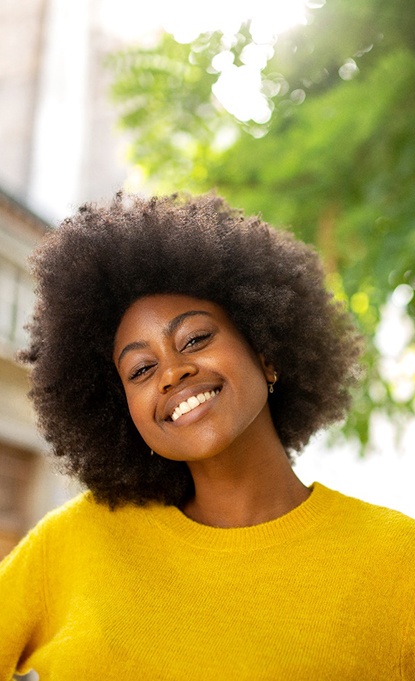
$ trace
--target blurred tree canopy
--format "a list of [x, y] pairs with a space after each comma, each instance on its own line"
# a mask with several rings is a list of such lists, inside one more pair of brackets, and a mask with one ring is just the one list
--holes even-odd
[[[190, 44], [180, 44], [167, 34], [161, 35], [159, 44], [149, 49], [134, 47], [111, 56], [109, 62], [114, 78], [112, 94], [120, 107], [120, 124], [132, 132], [131, 161], [140, 167], [151, 190], [160, 193], [183, 188], [197, 193], [215, 188], [231, 202], [251, 213], [261, 213], [271, 224], [288, 226], [300, 238], [316, 246], [325, 260], [329, 288], [350, 307], [368, 341], [365, 357], [366, 376], [355, 398], [355, 407], [343, 429], [347, 435], [357, 435], [364, 449], [370, 438], [369, 426], [373, 412], [384, 412], [397, 422], [414, 413], [415, 355], [413, 324], [406, 333], [398, 324], [394, 333], [402, 336], [400, 354], [393, 361], [381, 355], [377, 338], [383, 307], [394, 293], [406, 318], [415, 319], [415, 78], [415, 8], [411, 0], [323, 0], [308, 4], [308, 23], [280, 35], [268, 45], [256, 45], [248, 23], [231, 37], [218, 32], [201, 35]], [[249, 65], [249, 56], [255, 56], [263, 113], [255, 120], [246, 116], [242, 122], [226, 110], [215, 95], [224, 64], [232, 63], [235, 76]], [[407, 367], [404, 390], [399, 388], [399, 366], [403, 362]]]

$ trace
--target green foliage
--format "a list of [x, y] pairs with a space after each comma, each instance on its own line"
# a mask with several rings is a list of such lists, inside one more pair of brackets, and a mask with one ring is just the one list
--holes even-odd
[[[252, 42], [248, 26], [242, 27], [232, 40], [217, 33], [202, 36], [190, 45], [178, 44], [167, 34], [153, 50], [133, 49], [110, 58], [114, 74], [114, 95], [122, 108], [121, 124], [132, 132], [131, 160], [144, 170], [151, 190], [170, 192], [182, 188], [198, 192], [216, 187], [232, 204], [241, 206], [249, 213], [262, 213], [265, 219], [275, 225], [286, 224], [302, 239], [318, 247], [326, 263], [329, 287], [350, 307], [368, 341], [365, 358], [366, 375], [356, 397], [354, 409], [343, 430], [350, 436], [357, 435], [364, 448], [368, 444], [370, 415], [379, 410], [396, 420], [414, 413], [414, 396], [398, 399], [393, 381], [385, 371], [376, 340], [383, 307], [399, 284], [415, 288], [415, 118], [415, 11], [409, 0], [329, 0], [323, 8], [311, 10], [309, 24], [278, 37], [274, 53], [262, 71], [262, 91], [273, 113], [268, 123], [238, 122], [226, 112], [211, 92], [219, 74], [212, 67], [212, 57], [225, 50], [232, 52], [236, 66], [242, 63], [244, 48]], [[415, 321], [415, 296], [407, 304], [406, 313]], [[412, 336], [402, 352], [415, 352], [415, 342]]]
[[164, 34], [159, 45], [152, 49], [137, 48], [113, 55], [107, 61], [114, 74], [113, 96], [122, 106], [121, 127], [135, 131], [131, 149], [131, 161], [139, 165], [147, 180], [157, 187], [157, 191], [176, 189], [185, 182], [188, 189], [198, 189], [200, 183], [206, 179], [206, 164], [216, 158], [215, 139], [226, 126], [236, 130], [236, 124], [231, 116], [216, 108], [211, 97], [211, 88], [217, 75], [208, 71], [210, 62], [219, 42], [219, 36], [202, 36], [190, 46], [177, 43], [170, 35]]

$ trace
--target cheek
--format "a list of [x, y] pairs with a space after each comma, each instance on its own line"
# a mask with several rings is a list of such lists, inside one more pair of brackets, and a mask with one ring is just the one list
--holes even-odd
[[142, 437], [146, 442], [147, 436], [147, 432], [149, 432], [153, 421], [149, 407], [148, 401], [147, 401], [136, 396], [127, 394], [127, 404], [132, 421]]
[[249, 426], [262, 410], [268, 401], [268, 391], [267, 382], [259, 358], [244, 345], [233, 343], [232, 353], [224, 355], [222, 365], [229, 389], [228, 397], [224, 403], [225, 411], [222, 416], [234, 424], [235, 428], [240, 429]]
[[236, 348], [232, 356], [230, 357], [231, 375], [235, 377], [239, 388], [243, 394], [249, 394], [253, 392], [267, 395], [267, 383], [259, 358], [243, 346]]
[[245, 419], [245, 425], [248, 426], [260, 413], [264, 408], [267, 403], [268, 397], [268, 392], [267, 385], [262, 376], [255, 375], [257, 376], [252, 376], [247, 379], [247, 388], [244, 393], [240, 409], [242, 418]]

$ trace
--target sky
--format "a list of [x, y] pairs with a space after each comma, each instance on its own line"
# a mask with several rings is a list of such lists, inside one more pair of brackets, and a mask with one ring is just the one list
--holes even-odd
[[[194, 0], [155, 0], [146, 4], [144, 12], [140, 3], [135, 3], [130, 0], [103, 0], [101, 7], [101, 25], [126, 40], [136, 40], [138, 36], [150, 39], [152, 34], [161, 27], [172, 33], [178, 41], [189, 42], [202, 32], [221, 29], [224, 33], [235, 33], [245, 19], [251, 18], [254, 41], [260, 43], [270, 42], [273, 36], [295, 25], [306, 21], [306, 0], [211, 0], [207, 3]], [[311, 6], [315, 7], [324, 4], [324, 0], [317, 1]]]
[[[280, 34], [296, 25], [307, 23], [306, 10], [311, 4], [305, 0], [227, 0], [212, 0], [208, 3], [189, 0], [177, 0], [173, 3], [166, 0], [156, 0], [147, 6], [144, 14], [139, 5], [127, 0], [104, 0], [101, 6], [100, 20], [103, 29], [130, 43], [136, 41], [151, 43], [161, 28], [172, 34], [176, 40], [183, 43], [190, 42], [203, 32], [221, 30], [230, 42], [244, 21], [250, 20], [250, 27], [253, 43], [245, 48], [241, 56], [244, 63], [239, 66], [234, 65], [232, 51], [224, 49], [215, 59], [213, 65], [220, 75], [213, 88], [213, 93], [225, 109], [241, 121], [252, 120], [259, 124], [267, 123], [272, 113], [267, 99], [261, 92], [261, 71], [273, 54], [272, 45]], [[324, 4], [324, 0], [315, 0], [311, 6], [316, 7]]]

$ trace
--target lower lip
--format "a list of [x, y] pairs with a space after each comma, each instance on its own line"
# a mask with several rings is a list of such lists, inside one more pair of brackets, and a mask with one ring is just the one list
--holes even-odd
[[213, 397], [191, 410], [191, 411], [181, 415], [179, 418], [174, 421], [167, 421], [168, 424], [174, 426], [185, 426], [191, 424], [196, 421], [203, 417], [210, 409], [214, 404], [222, 391], [221, 391]]

